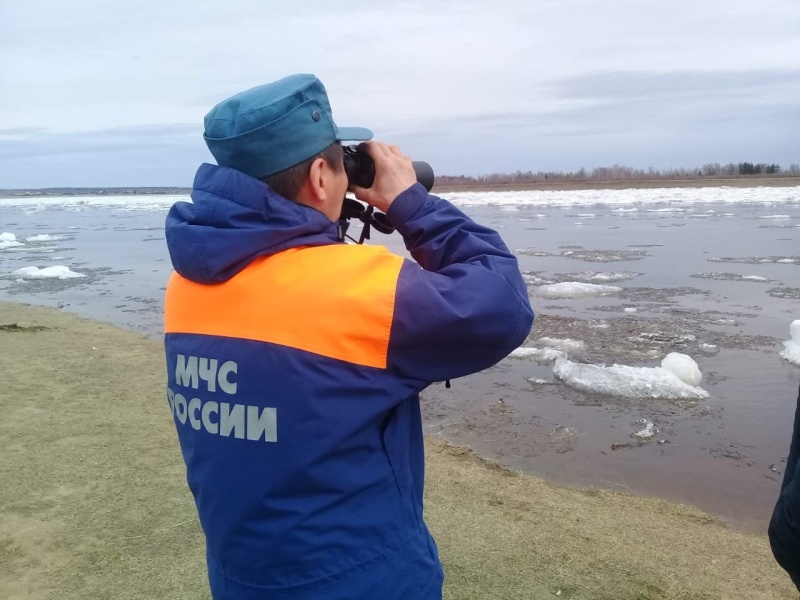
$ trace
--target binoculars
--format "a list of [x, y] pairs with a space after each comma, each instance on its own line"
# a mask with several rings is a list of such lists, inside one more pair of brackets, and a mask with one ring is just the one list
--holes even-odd
[[[389, 223], [385, 214], [374, 210], [373, 206], [366, 206], [353, 198], [345, 198], [342, 209], [340, 220], [349, 221], [353, 217], [364, 223], [360, 243], [369, 238], [370, 227], [374, 227], [378, 231], [385, 234], [390, 234], [395, 230]], [[344, 146], [344, 166], [348, 179], [348, 184], [366, 188], [371, 187], [374, 182], [375, 174], [375, 167], [372, 158], [364, 151], [355, 146]], [[432, 168], [428, 163], [420, 161], [412, 162], [418, 183], [422, 184], [428, 192], [432, 189], [434, 182], [434, 174]]]
[[[349, 184], [365, 188], [371, 187], [374, 182], [375, 174], [375, 169], [373, 160], [366, 152], [361, 150], [356, 146], [344, 146], [344, 167], [347, 174]], [[423, 185], [429, 192], [432, 188], [434, 183], [434, 174], [432, 168], [428, 163], [420, 161], [413, 161], [412, 164], [416, 175], [417, 181]]]

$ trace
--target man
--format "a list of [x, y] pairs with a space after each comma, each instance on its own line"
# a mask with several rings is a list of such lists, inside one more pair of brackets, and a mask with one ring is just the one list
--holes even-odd
[[375, 163], [376, 179], [370, 189], [353, 188], [356, 197], [385, 212], [417, 262], [406, 260], [378, 247], [342, 243], [338, 221], [348, 184], [339, 141], [370, 139], [372, 132], [335, 126], [324, 86], [312, 75], [297, 75], [241, 93], [219, 104], [206, 116], [204, 138], [219, 166], [201, 165], [194, 183], [191, 203], [177, 202], [167, 216], [166, 237], [175, 271], [166, 292], [165, 319], [168, 396], [206, 541], [210, 585], [214, 599], [440, 599], [443, 576], [437, 550], [423, 520], [423, 441], [418, 393], [432, 382], [464, 376], [495, 364], [525, 340], [534, 319], [516, 260], [494, 231], [476, 224], [447, 202], [428, 194], [416, 181], [410, 159], [394, 146], [368, 141], [364, 147]]
[[796, 587], [800, 590], [800, 412], [800, 393], [799, 393], [794, 425], [794, 430], [789, 455], [787, 459], [782, 488], [773, 513], [768, 532], [773, 553], [777, 561], [789, 574]]

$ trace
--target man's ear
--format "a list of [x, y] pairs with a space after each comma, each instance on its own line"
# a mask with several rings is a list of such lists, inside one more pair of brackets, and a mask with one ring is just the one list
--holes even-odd
[[310, 167], [308, 176], [303, 183], [298, 193], [296, 200], [299, 203], [316, 209], [321, 211], [326, 201], [325, 169], [326, 165], [323, 159], [317, 158], [312, 163]]
[[307, 181], [308, 186], [307, 191], [307, 202], [312, 206], [316, 208], [326, 202], [328, 193], [328, 189], [326, 185], [326, 170], [328, 166], [322, 158], [318, 158], [313, 161], [309, 170], [309, 175]]

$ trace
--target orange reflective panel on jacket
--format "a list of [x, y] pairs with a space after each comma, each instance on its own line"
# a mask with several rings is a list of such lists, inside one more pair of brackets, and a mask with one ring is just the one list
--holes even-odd
[[385, 368], [394, 309], [396, 285], [403, 259], [380, 247], [347, 245], [342, 244], [316, 247], [293, 248], [268, 257], [258, 258], [231, 279], [221, 284], [207, 285], [196, 283], [173, 273], [165, 298], [165, 333], [184, 333], [230, 337], [274, 343], [365, 366]]

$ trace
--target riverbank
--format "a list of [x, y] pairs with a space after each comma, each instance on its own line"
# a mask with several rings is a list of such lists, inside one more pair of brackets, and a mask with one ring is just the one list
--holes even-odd
[[[648, 179], [564, 181], [549, 181], [524, 183], [476, 184], [448, 184], [438, 183], [434, 185], [432, 193], [443, 193], [465, 191], [476, 192], [499, 191], [542, 191], [630, 189], [684, 188], [733, 187], [738, 188], [761, 187], [793, 187], [800, 186], [800, 177], [783, 176], [746, 176], [735, 178]], [[192, 188], [177, 187], [99, 188], [84, 187], [79, 188], [5, 189], [0, 189], [0, 200], [7, 198], [15, 199], [24, 198], [88, 196], [129, 196], [135, 198], [139, 196], [166, 195], [189, 196]]]
[[641, 189], [676, 188], [700, 188], [723, 187], [745, 188], [764, 187], [793, 187], [800, 186], [800, 177], [776, 177], [707, 178], [685, 179], [631, 179], [602, 181], [598, 180], [576, 181], [551, 181], [531, 183], [477, 184], [458, 185], [452, 184], [435, 184], [432, 192], [437, 194], [462, 192], [545, 191]]
[[[134, 598], [207, 598], [203, 542], [164, 395], [164, 365], [161, 344], [148, 337], [58, 311], [0, 302], [0, 369], [5, 375], [6, 392], [0, 398], [0, 452], [4, 485], [0, 489], [0, 597], [9, 599]], [[733, 532], [698, 510], [666, 502], [607, 491], [567, 489], [497, 467], [434, 437], [428, 441], [426, 516], [439, 545], [446, 572], [445, 598], [698, 599], [775, 599], [796, 597], [788, 578], [773, 561], [765, 537]]]

